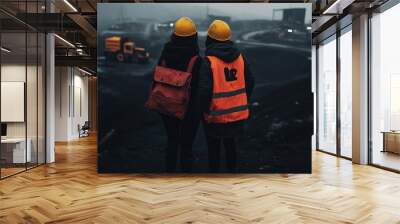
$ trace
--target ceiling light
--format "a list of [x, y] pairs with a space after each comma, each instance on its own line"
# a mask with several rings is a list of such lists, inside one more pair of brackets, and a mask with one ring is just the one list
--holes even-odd
[[63, 0], [65, 4], [67, 4], [74, 12], [78, 12], [78, 10], [67, 0]]
[[53, 35], [63, 42], [73, 48], [75, 48], [75, 44], [74, 46], [73, 44], [62, 37], [56, 34]]
[[330, 12], [329, 11], [337, 6], [337, 5], [340, 1], [341, 0], [337, 0], [325, 10], [324, 11], [322, 14], [326, 14]]
[[293, 31], [293, 29], [288, 29], [287, 31], [290, 33], [294, 32]]
[[343, 13], [343, 9], [347, 8], [350, 5], [354, 2], [356, 1], [354, 0], [335, 0], [327, 9], [326, 8], [322, 14], [326, 15], [327, 14], [341, 14]]
[[3, 51], [7, 53], [10, 53], [12, 51], [6, 48], [2, 47], [0, 48], [2, 52]]
[[93, 75], [89, 72], [85, 70], [78, 67], [78, 71], [79, 70], [84, 73], [90, 76], [91, 76]]

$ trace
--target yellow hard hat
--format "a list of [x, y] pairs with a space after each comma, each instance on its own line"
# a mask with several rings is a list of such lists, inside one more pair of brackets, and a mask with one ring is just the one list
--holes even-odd
[[197, 32], [195, 23], [189, 18], [187, 17], [180, 17], [175, 23], [175, 25], [174, 34], [181, 37], [186, 37], [194, 35]]
[[221, 20], [214, 20], [211, 24], [208, 29], [208, 36], [216, 40], [221, 41], [226, 41], [230, 40], [231, 36], [231, 30], [228, 24], [225, 22]]

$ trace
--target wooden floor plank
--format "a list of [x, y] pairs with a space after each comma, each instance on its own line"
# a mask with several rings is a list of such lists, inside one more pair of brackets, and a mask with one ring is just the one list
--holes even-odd
[[283, 175], [278, 174], [264, 175], [257, 174], [249, 175], [150, 175], [108, 174], [96, 174], [96, 138], [90, 137], [68, 143], [56, 144], [56, 163], [40, 167], [0, 181], [0, 223], [174, 223], [386, 223], [400, 223], [400, 175], [368, 166], [355, 165], [348, 161], [318, 152], [313, 152], [313, 175]]

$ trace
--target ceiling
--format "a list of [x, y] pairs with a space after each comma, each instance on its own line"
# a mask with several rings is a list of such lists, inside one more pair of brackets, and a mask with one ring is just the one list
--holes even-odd
[[[54, 32], [62, 38], [56, 38], [56, 54], [65, 61], [69, 58], [75, 63], [86, 60], [86, 63], [93, 63], [92, 69], [95, 70], [96, 62], [97, 13], [96, 7], [98, 3], [112, 3], [155, 2], [172, 2], [165, 0], [92, 0], [47, 0], [47, 6], [45, 0], [36, 0], [32, 1], [20, 0], [1, 0], [0, 5], [0, 19], [3, 32], [10, 32], [14, 33], [29, 27], [33, 30], [41, 31]], [[340, 19], [349, 14], [355, 15], [367, 9], [376, 7], [389, 0], [254, 0], [250, 2], [288, 3], [312, 3], [313, 15], [312, 33], [314, 40]], [[83, 50], [83, 55], [76, 52], [78, 48]], [[173, 2], [187, 2], [187, 0], [176, 0]], [[222, 0], [221, 2], [232, 2], [232, 0]], [[234, 2], [249, 2], [240, 0]], [[201, 2], [215, 2], [211, 0]], [[72, 44], [77, 47], [71, 47]]]

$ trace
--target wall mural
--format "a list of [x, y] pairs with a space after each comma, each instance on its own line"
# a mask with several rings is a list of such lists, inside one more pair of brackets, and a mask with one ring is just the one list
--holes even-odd
[[313, 131], [313, 98], [311, 90], [311, 4], [221, 3], [154, 4], [150, 3], [103, 3], [98, 6], [98, 96], [99, 107], [98, 172], [103, 173], [118, 172], [149, 173], [311, 173], [311, 138]]

